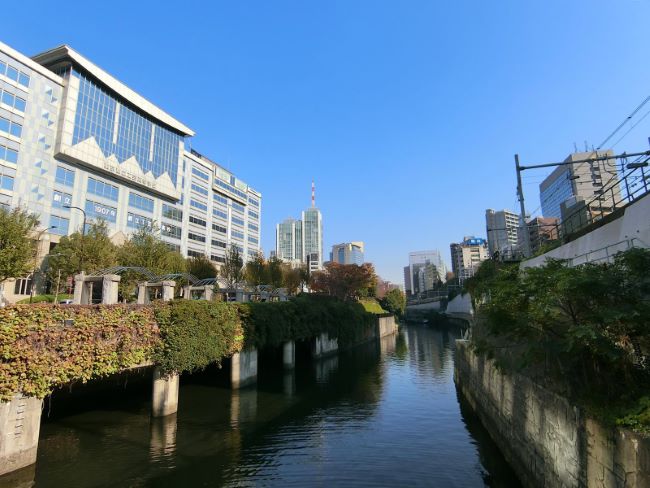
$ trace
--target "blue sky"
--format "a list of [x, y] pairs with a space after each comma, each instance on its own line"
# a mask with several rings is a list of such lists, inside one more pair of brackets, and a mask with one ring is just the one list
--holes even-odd
[[[513, 153], [519, 152], [524, 163], [562, 160], [576, 146], [597, 145], [650, 93], [647, 26], [650, 19], [650, 0], [422, 1], [305, 1], [125, 2], [97, 3], [66, 1], [55, 7], [51, 4], [3, 2], [1, 40], [26, 54], [34, 54], [65, 42], [198, 132], [192, 147], [221, 163], [263, 194], [263, 246], [266, 253], [274, 247], [274, 224], [288, 216], [297, 216], [310, 202], [311, 179], [316, 180], [317, 204], [323, 213], [326, 254], [333, 243], [355, 240], [366, 241], [366, 257], [383, 277], [400, 283], [409, 250], [437, 249], [449, 260], [449, 243], [471, 234], [485, 236], [484, 209], [516, 208]], [[622, 153], [648, 149], [650, 116], [614, 148]], [[545, 172], [525, 174], [525, 193], [530, 211], [539, 206], [538, 185]]]

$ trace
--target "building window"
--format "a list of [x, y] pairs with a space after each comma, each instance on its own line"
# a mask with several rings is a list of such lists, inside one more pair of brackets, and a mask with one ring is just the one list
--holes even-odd
[[7, 162], [17, 164], [18, 156], [18, 152], [5, 146], [0, 145], [0, 160], [3, 160]]
[[180, 209], [170, 206], [166, 204], [163, 204], [163, 211], [162, 213], [163, 217], [181, 222], [183, 218], [183, 213]]
[[213, 216], [227, 220], [228, 218], [227, 212], [226, 214], [225, 212], [215, 209], [213, 209]]
[[256, 232], [259, 230], [258, 226], [254, 224], [249, 223], [248, 226], [249, 229]]
[[22, 125], [2, 117], [0, 117], [0, 131], [3, 131], [17, 137], [21, 137], [22, 131]]
[[244, 221], [240, 218], [233, 216], [231, 220], [232, 222], [232, 223], [236, 224], [240, 226], [244, 226]]
[[129, 212], [127, 215], [127, 227], [138, 229], [146, 227], [147, 228], [152, 228], [153, 224], [152, 219], [147, 217]]
[[89, 178], [88, 181], [87, 191], [90, 193], [115, 201], [119, 200], [118, 199], [119, 189], [115, 186], [110, 184], [93, 178]]
[[72, 195], [70, 194], [58, 191], [54, 191], [52, 201], [52, 207], [58, 209], [69, 210], [64, 207], [72, 205]]
[[29, 87], [30, 77], [29, 75], [11, 66], [9, 66], [3, 62], [0, 62], [0, 75], [5, 76], [10, 79], [26, 87]]
[[244, 211], [245, 213], [245, 207], [242, 205], [235, 202], [232, 202], [232, 207], [233, 209], [243, 213]]
[[199, 218], [192, 215], [190, 215], [189, 218], [189, 222], [200, 226], [205, 227], [207, 226], [207, 222], [204, 220]]
[[223, 204], [226, 205], [228, 204], [228, 199], [216, 193], [214, 193], [213, 197], [215, 201]]
[[203, 244], [206, 240], [205, 236], [203, 235], [190, 232], [188, 232], [188, 239], [198, 242], [203, 242]]
[[225, 249], [227, 246], [226, 242], [221, 241], [216, 239], [212, 239], [211, 242], [212, 246], [223, 248]]
[[192, 199], [190, 201], [190, 206], [205, 211], [203, 212], [207, 212], [208, 207], [204, 204]]
[[65, 168], [58, 165], [56, 172], [56, 177], [55, 179], [56, 183], [67, 186], [74, 186], [74, 179], [75, 175], [74, 171]]
[[142, 210], [150, 212], [153, 212], [154, 204], [154, 200], [143, 196], [136, 193], [131, 192], [129, 195], [129, 206]]
[[205, 181], [209, 181], [210, 179], [209, 175], [193, 167], [192, 170], [192, 174], [204, 180]]
[[26, 100], [23, 99], [5, 90], [0, 90], [0, 100], [2, 103], [22, 112], [24, 112], [26, 108]]
[[248, 242], [249, 242], [256, 245], [259, 243], [258, 239], [253, 237], [248, 237]]
[[180, 245], [166, 242], [165, 243], [169, 250], [180, 253], [181, 249]]
[[14, 295], [28, 295], [31, 293], [32, 283], [32, 276], [25, 278], [16, 279], [14, 289]]
[[208, 196], [209, 193], [207, 189], [198, 185], [193, 183], [191, 186], [192, 190], [202, 195], [207, 196]]
[[249, 210], [248, 214], [249, 216], [250, 217], [257, 220], [259, 217], [258, 213], [257, 213], [253, 211]]
[[69, 219], [61, 217], [55, 215], [51, 215], [50, 220], [51, 233], [61, 235], [67, 235], [69, 231]]
[[234, 230], [231, 231], [231, 236], [235, 238], [242, 239], [243, 241], [244, 237], [244, 234], [241, 232]]
[[206, 255], [202, 252], [197, 251], [190, 249], [188, 249], [187, 253], [189, 257], [203, 257]]
[[249, 197], [248, 200], [248, 202], [257, 207], [259, 207], [259, 201], [251, 197]]
[[176, 239], [181, 239], [181, 228], [173, 225], [163, 223], [162, 225], [161, 223], [161, 233], [162, 235]]
[[227, 233], [227, 228], [219, 225], [217, 224], [212, 224], [212, 229], [217, 232], [225, 234]]
[[14, 177], [2, 173], [2, 169], [0, 166], [0, 188], [4, 190], [13, 191], [14, 185]]
[[93, 218], [102, 219], [114, 223], [116, 222], [117, 214], [117, 209], [113, 207], [105, 205], [100, 203], [87, 200], [85, 207], [86, 214], [88, 218]]
[[222, 256], [215, 255], [211, 255], [210, 259], [213, 261], [221, 263], [225, 263], [225, 258]]

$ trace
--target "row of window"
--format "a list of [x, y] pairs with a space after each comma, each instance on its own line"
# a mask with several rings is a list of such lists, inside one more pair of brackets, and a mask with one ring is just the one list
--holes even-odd
[[235, 230], [231, 230], [231, 236], [240, 239], [244, 239], [244, 234], [241, 232]]
[[192, 183], [191, 186], [192, 190], [193, 190], [202, 195], [207, 196], [208, 196], [209, 193], [207, 189], [196, 184]]
[[127, 227], [139, 229], [140, 228], [146, 227], [150, 229], [153, 227], [153, 222], [151, 218], [129, 212], [127, 215]]
[[219, 232], [225, 234], [227, 233], [227, 228], [217, 224], [212, 223], [212, 229], [217, 232]]
[[202, 242], [203, 244], [206, 240], [206, 238], [204, 235], [198, 234], [192, 232], [188, 232], [188, 239], [193, 240], [197, 242]]
[[231, 218], [232, 223], [236, 224], [240, 226], [244, 226], [244, 222], [243, 219], [232, 216], [232, 220]]
[[205, 212], [207, 212], [208, 209], [207, 205], [204, 204], [193, 199], [191, 199], [190, 202], [190, 206], [201, 210]]
[[204, 180], [205, 181], [209, 181], [210, 179], [209, 175], [208, 174], [193, 167], [192, 170], [192, 174]]
[[153, 212], [154, 206], [154, 200], [135, 193], [129, 193], [129, 206], [150, 212]]
[[177, 221], [182, 222], [183, 216], [183, 212], [179, 209], [163, 203], [163, 209], [162, 215], [166, 218]]
[[227, 246], [226, 242], [221, 241], [216, 239], [212, 239], [211, 242], [212, 246], [224, 248], [224, 250]]
[[247, 196], [246, 193], [224, 182], [218, 178], [214, 179], [215, 184], [242, 198], [245, 202], [247, 200]]
[[232, 208], [243, 213], [245, 211], [245, 207], [244, 206], [233, 201], [232, 204]]
[[1, 160], [16, 164], [18, 159], [18, 153], [17, 151], [2, 145], [0, 145], [0, 160]]
[[211, 255], [210, 258], [213, 261], [221, 263], [225, 263], [225, 258], [222, 256], [215, 255]]
[[207, 226], [207, 222], [204, 220], [199, 218], [192, 215], [190, 215], [189, 220], [189, 222], [200, 226], [205, 227]]
[[22, 134], [22, 125], [18, 123], [14, 122], [0, 116], [0, 131], [3, 131], [12, 135], [20, 138]]
[[259, 202], [255, 199], [251, 197], [249, 197], [248, 200], [251, 204], [257, 207], [259, 207]]
[[258, 226], [254, 224], [250, 223], [249, 222], [248, 227], [249, 229], [256, 232], [259, 230]]
[[14, 185], [14, 177], [2, 173], [1, 175], [0, 173], [0, 189], [4, 190], [13, 191]]
[[228, 201], [228, 199], [220, 195], [215, 193], [213, 196], [213, 199], [218, 202], [223, 203], [221, 204], [227, 205]]
[[172, 225], [163, 223], [161, 226], [161, 234], [165, 236], [177, 239], [181, 239], [182, 232], [182, 228]]
[[88, 182], [87, 189], [88, 192], [114, 201], [118, 200], [119, 191], [118, 187], [96, 179], [92, 178], [88, 178]]
[[257, 220], [258, 218], [259, 220], [259, 214], [253, 211], [249, 210], [248, 213], [249, 217], [251, 217]]
[[74, 184], [74, 175], [75, 177], [74, 171], [68, 169], [60, 166], [58, 166], [56, 171], [56, 175], [55, 179], [56, 183], [66, 186], [72, 187]]
[[29, 75], [9, 65], [4, 62], [0, 61], [0, 76], [5, 76], [10, 79], [25, 87], [29, 87], [30, 79]]
[[213, 210], [213, 216], [216, 217], [226, 220], [228, 219], [228, 217], [227, 213], [224, 212], [215, 208]]
[[26, 106], [26, 100], [23, 99], [5, 90], [0, 90], [0, 99], [2, 103], [22, 112], [25, 112]]

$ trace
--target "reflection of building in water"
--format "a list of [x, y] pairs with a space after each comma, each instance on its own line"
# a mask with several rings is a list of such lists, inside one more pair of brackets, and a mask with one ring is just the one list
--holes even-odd
[[407, 327], [405, 335], [408, 341], [410, 356], [413, 361], [416, 365], [417, 376], [430, 377], [433, 372], [433, 379], [437, 381], [446, 381], [449, 374], [453, 374], [453, 356], [454, 340], [461, 337], [460, 331], [455, 329], [438, 328], [431, 328]]

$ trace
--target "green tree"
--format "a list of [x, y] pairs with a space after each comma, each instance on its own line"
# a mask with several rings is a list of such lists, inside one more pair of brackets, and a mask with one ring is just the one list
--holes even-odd
[[262, 253], [259, 253], [245, 264], [245, 279], [250, 285], [257, 286], [267, 284], [269, 280], [268, 275], [268, 267]]
[[294, 295], [299, 290], [302, 281], [300, 269], [291, 267], [289, 264], [284, 264], [282, 267], [282, 277], [283, 287], [287, 289], [287, 293], [290, 295]]
[[219, 271], [219, 276], [225, 280], [228, 288], [231, 289], [236, 289], [239, 283], [243, 281], [244, 276], [243, 259], [237, 247], [233, 245], [231, 246], [226, 254], [225, 262], [221, 267]]
[[10, 278], [24, 276], [33, 270], [36, 253], [36, 242], [31, 236], [39, 222], [37, 216], [25, 210], [17, 208], [10, 210], [1, 207], [0, 212], [0, 292], [3, 282]]
[[192, 257], [187, 259], [187, 272], [199, 279], [214, 278], [217, 276], [217, 270], [216, 268], [207, 256]]
[[401, 318], [404, 313], [406, 305], [406, 299], [403, 292], [396, 288], [390, 289], [381, 302], [382, 308], [395, 315]]
[[283, 277], [283, 261], [277, 257], [273, 257], [268, 260], [268, 276], [269, 284], [274, 288], [280, 288], [284, 286]]
[[58, 245], [53, 249], [53, 254], [48, 257], [48, 273], [50, 280], [54, 281], [60, 278], [64, 280], [83, 270], [88, 274], [116, 265], [116, 247], [109, 238], [107, 223], [101, 219], [90, 223], [86, 236], [77, 231], [69, 236], [63, 236]]

